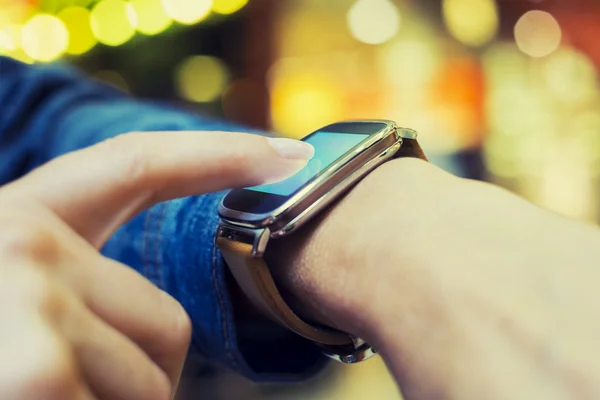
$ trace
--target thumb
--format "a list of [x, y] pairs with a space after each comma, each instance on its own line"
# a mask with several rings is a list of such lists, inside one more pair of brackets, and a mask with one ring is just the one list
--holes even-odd
[[146, 207], [158, 202], [174, 198], [223, 190], [229, 188], [252, 186], [281, 180], [301, 170], [314, 154], [314, 148], [307, 143], [285, 138], [267, 138], [256, 135], [228, 132], [141, 132], [121, 135], [85, 149], [62, 156], [37, 169], [9, 186], [20, 193], [31, 196], [52, 210], [82, 236], [98, 247], [122, 224]]

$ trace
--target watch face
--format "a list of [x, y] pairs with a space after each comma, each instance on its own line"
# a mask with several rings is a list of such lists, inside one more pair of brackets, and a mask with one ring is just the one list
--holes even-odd
[[276, 183], [252, 187], [246, 189], [279, 196], [280, 197], [289, 197], [342, 156], [367, 138], [369, 134], [351, 134], [326, 131], [325, 130], [315, 132], [303, 140], [313, 146], [315, 150], [315, 155], [301, 171], [289, 178]]
[[[272, 219], [278, 216], [274, 214], [278, 209], [291, 207], [299, 200], [298, 195], [310, 186], [314, 190], [323, 189], [330, 175], [339, 175], [341, 165], [347, 165], [368, 150], [375, 137], [380, 138], [383, 131], [390, 131], [390, 124], [382, 122], [349, 122], [330, 125], [306, 136], [303, 140], [313, 145], [315, 149], [315, 155], [302, 170], [293, 176], [280, 182], [234, 190], [230, 191], [224, 199], [220, 211], [227, 219], [234, 219], [250, 223], [259, 219]], [[393, 142], [387, 142], [388, 146]]]

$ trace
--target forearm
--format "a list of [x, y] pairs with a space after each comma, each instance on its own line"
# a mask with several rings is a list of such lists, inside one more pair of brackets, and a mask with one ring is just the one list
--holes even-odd
[[[597, 229], [544, 211], [509, 193], [486, 184], [455, 178], [425, 163], [411, 160], [401, 160], [390, 163], [371, 174], [334, 207], [324, 219], [280, 246], [287, 251], [278, 254], [288, 267], [282, 266], [279, 278], [303, 303], [301, 307], [305, 315], [361, 336], [379, 349], [408, 399], [471, 399], [491, 392], [487, 398], [553, 399], [566, 395], [593, 393], [594, 372], [600, 369], [591, 349], [600, 333], [600, 322], [577, 319], [582, 314], [597, 317], [600, 302], [595, 294], [600, 277], [600, 234]], [[389, 182], [402, 189], [397, 196], [389, 190]], [[538, 388], [548, 389], [547, 397], [540, 397]], [[364, 209], [369, 205], [377, 206], [377, 210]]]
[[[409, 398], [476, 399], [489, 392], [489, 399], [532, 399], [596, 398], [599, 366], [594, 351], [600, 330], [598, 317], [600, 302], [596, 294], [600, 273], [597, 267], [600, 257], [600, 233], [596, 228], [549, 213], [497, 188], [485, 184], [462, 181], [446, 198], [450, 203], [432, 230], [414, 243], [409, 253], [402, 251], [402, 256], [413, 255], [412, 271], [395, 279], [385, 280], [387, 286], [381, 290], [388, 299], [400, 292], [398, 308], [381, 307], [373, 322], [375, 341], [380, 346], [389, 366]], [[452, 211], [465, 206], [474, 217], [467, 223], [457, 216], [465, 214]], [[379, 304], [385, 304], [383, 296]]]

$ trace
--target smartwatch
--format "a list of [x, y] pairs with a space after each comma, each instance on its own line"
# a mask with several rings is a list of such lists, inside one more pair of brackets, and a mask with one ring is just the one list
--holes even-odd
[[309, 134], [302, 140], [313, 145], [316, 154], [300, 172], [285, 180], [277, 183], [232, 190], [223, 198], [219, 208], [220, 219], [216, 234], [216, 243], [225, 261], [242, 291], [256, 307], [271, 319], [318, 345], [327, 356], [343, 363], [353, 363], [364, 360], [376, 354], [375, 350], [362, 339], [334, 329], [309, 322], [296, 314], [283, 298], [263, 257], [270, 240], [291, 234], [341, 196], [371, 171], [386, 161], [396, 157], [407, 157], [426, 158], [417, 141], [417, 133], [413, 130], [402, 128], [392, 121], [378, 120], [336, 122]]

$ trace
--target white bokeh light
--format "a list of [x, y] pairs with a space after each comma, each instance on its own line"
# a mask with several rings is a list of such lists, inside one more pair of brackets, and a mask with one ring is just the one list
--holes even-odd
[[401, 19], [398, 8], [389, 0], [358, 0], [350, 9], [347, 16], [348, 26], [353, 37], [362, 42], [374, 45], [383, 43], [393, 38], [399, 31]]
[[514, 34], [517, 45], [522, 52], [532, 57], [541, 58], [553, 53], [560, 45], [562, 37], [562, 31], [557, 21], [550, 13], [537, 10], [526, 12], [517, 22], [514, 29]]

